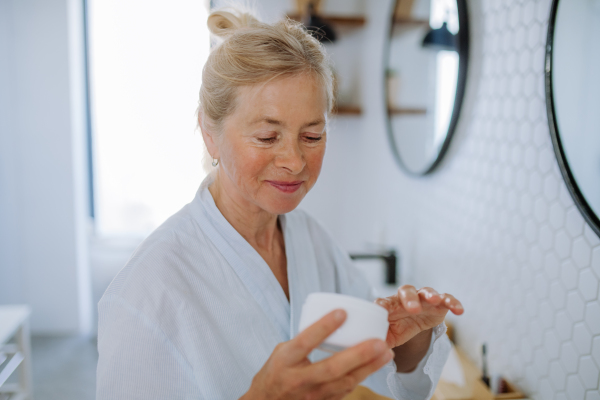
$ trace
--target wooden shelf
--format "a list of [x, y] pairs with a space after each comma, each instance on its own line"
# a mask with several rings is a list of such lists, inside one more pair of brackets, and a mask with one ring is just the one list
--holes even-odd
[[418, 19], [402, 17], [395, 17], [393, 21], [395, 23], [393, 24], [412, 25], [429, 25], [429, 20], [423, 19]]
[[[365, 17], [361, 16], [347, 16], [325, 15], [319, 15], [324, 21], [336, 25], [340, 25], [352, 27], [359, 27], [365, 25], [366, 21]], [[302, 21], [302, 16], [295, 14], [289, 14], [288, 17], [296, 21]]]
[[362, 114], [362, 110], [360, 106], [346, 105], [337, 105], [334, 109], [333, 114], [336, 115], [360, 115]]
[[399, 107], [396, 107], [392, 108], [388, 108], [388, 111], [390, 115], [422, 115], [427, 114], [427, 109], [421, 108], [409, 108]]

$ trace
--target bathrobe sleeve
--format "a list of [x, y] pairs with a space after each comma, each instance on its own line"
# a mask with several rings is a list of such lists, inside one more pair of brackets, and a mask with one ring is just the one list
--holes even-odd
[[[397, 373], [394, 360], [372, 375], [363, 383], [377, 393], [398, 399], [409, 400], [421, 400], [428, 399], [432, 396], [451, 348], [446, 332], [446, 326], [442, 323], [433, 329], [432, 340], [428, 351], [415, 370], [410, 373]], [[318, 222], [312, 220], [310, 229], [318, 258], [327, 260], [335, 266], [336, 292], [364, 298], [370, 300], [375, 300], [375, 294], [363, 275], [350, 258], [348, 254], [325, 230]]]
[[158, 324], [118, 295], [110, 295], [104, 297], [99, 306], [99, 339], [98, 344], [100, 355], [97, 370], [97, 379], [96, 400], [130, 400], [163, 399], [178, 400], [202, 398], [190, 367], [168, 337], [163, 333]]

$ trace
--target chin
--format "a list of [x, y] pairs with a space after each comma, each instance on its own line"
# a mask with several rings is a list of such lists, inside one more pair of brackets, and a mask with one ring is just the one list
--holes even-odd
[[274, 202], [267, 207], [264, 208], [269, 212], [276, 215], [285, 214], [290, 212], [297, 208], [301, 201], [292, 201], [289, 200], [285, 201]]

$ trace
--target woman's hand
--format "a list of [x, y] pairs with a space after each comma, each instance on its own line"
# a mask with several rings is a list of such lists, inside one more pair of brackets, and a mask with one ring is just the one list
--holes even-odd
[[342, 310], [337, 310], [330, 313], [309, 327], [292, 340], [279, 344], [275, 349], [263, 367], [253, 379], [250, 390], [241, 398], [245, 400], [254, 399], [340, 399], [349, 393], [368, 376], [382, 367], [392, 359], [393, 353], [383, 341], [376, 339], [369, 340], [337, 353], [326, 359], [313, 364], [306, 357], [331, 334], [342, 325], [346, 318], [346, 313]]
[[449, 294], [440, 294], [432, 288], [426, 287], [417, 291], [413, 285], [403, 285], [398, 290], [397, 294], [386, 298], [379, 298], [375, 302], [388, 310], [390, 326], [386, 340], [389, 347], [393, 349], [404, 344], [421, 332], [428, 330], [442, 323], [448, 311], [458, 315], [462, 314], [464, 310], [460, 302]]

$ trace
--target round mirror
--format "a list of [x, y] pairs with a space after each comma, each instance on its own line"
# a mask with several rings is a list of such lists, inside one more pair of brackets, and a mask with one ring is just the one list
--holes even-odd
[[598, 217], [600, 213], [600, 75], [597, 70], [600, 63], [600, 0], [554, 0], [548, 30], [546, 58], [546, 95], [548, 116], [553, 144], [561, 171], [573, 199], [592, 228], [600, 236], [600, 221]]
[[409, 174], [420, 175], [429, 173], [435, 169], [447, 149], [457, 123], [465, 88], [468, 59], [468, 30], [466, 0], [397, 0], [393, 14], [388, 43], [385, 88], [388, 116], [388, 135], [396, 160]]

